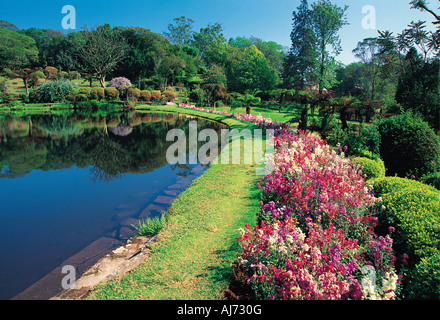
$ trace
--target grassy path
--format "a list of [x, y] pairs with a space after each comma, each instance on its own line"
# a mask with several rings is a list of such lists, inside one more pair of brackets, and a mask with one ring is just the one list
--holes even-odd
[[[176, 199], [168, 211], [168, 224], [159, 235], [158, 241], [151, 246], [151, 254], [140, 266], [128, 274], [96, 287], [88, 299], [114, 299], [183, 300], [214, 300], [221, 299], [232, 278], [231, 264], [236, 257], [239, 247], [235, 239], [246, 222], [254, 224], [259, 207], [260, 192], [256, 187], [259, 177], [255, 173], [255, 165], [227, 165], [218, 164], [210, 166], [209, 170]], [[248, 125], [231, 118], [210, 114], [209, 117], [225, 121], [230, 127], [238, 129]], [[198, 115], [195, 111], [188, 112], [179, 108], [173, 107], [166, 110], [177, 109], [182, 112]]]

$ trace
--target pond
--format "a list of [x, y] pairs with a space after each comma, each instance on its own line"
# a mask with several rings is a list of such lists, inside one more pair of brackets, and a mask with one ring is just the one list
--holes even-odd
[[[140, 112], [81, 113], [71, 111], [58, 115], [37, 114], [21, 117], [1, 116], [0, 121], [0, 228], [1, 254], [0, 275], [0, 299], [47, 299], [55, 295], [62, 289], [60, 267], [66, 265], [74, 265], [78, 277], [102, 257], [121, 245], [135, 233], [133, 226], [143, 219], [161, 215], [175, 198], [206, 170], [206, 165], [170, 165], [166, 159], [166, 150], [174, 142], [166, 142], [167, 130], [177, 128], [187, 132], [192, 118], [175, 114]], [[219, 132], [225, 126], [212, 121], [197, 119], [198, 129], [211, 128]]]

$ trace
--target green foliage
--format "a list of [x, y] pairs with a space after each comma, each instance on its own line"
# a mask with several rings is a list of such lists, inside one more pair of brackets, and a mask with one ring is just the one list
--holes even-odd
[[137, 226], [133, 225], [138, 235], [141, 236], [152, 237], [156, 235], [165, 227], [167, 223], [167, 219], [165, 214], [164, 214], [159, 217], [155, 217], [141, 221]]
[[112, 87], [106, 87], [105, 89], [104, 87], [105, 96], [107, 99], [112, 100], [116, 100], [119, 96], [119, 92], [116, 88]]
[[79, 94], [90, 95], [91, 92], [91, 88], [89, 87], [80, 87], [78, 90], [78, 92]]
[[379, 156], [379, 147], [381, 143], [381, 137], [377, 128], [375, 125], [362, 125], [358, 129], [353, 126], [349, 126], [345, 131], [340, 126], [336, 126], [327, 138], [327, 142], [334, 147], [340, 144], [341, 148], [343, 148], [346, 155], [365, 157], [372, 159], [377, 159]]
[[62, 79], [61, 80], [49, 81], [40, 86], [36, 91], [36, 100], [39, 102], [61, 102], [66, 101], [66, 98], [76, 87], [75, 83]]
[[378, 129], [381, 136], [380, 154], [385, 163], [390, 175], [396, 174], [401, 177], [412, 175], [419, 177], [438, 170], [440, 162], [440, 139], [426, 122], [422, 121], [419, 117], [409, 112], [400, 115], [391, 117], [378, 122]]
[[141, 91], [137, 88], [129, 88], [127, 92], [128, 98], [131, 101], [138, 101], [139, 97], [140, 97], [140, 93]]
[[440, 295], [440, 253], [437, 252], [429, 256], [422, 257], [420, 261], [410, 273], [409, 276], [409, 280], [406, 286], [407, 298], [410, 299], [438, 300]]
[[193, 34], [192, 28], [193, 20], [184, 16], [174, 18], [174, 25], [169, 23], [168, 28], [168, 32], [163, 33], [172, 43], [177, 44], [183, 45], [184, 44], [189, 45], [191, 41]]
[[149, 102], [151, 99], [151, 92], [147, 90], [141, 90], [140, 93], [140, 98], [142, 101]]
[[[438, 275], [439, 267], [438, 262], [440, 239], [440, 192], [420, 189], [413, 187], [408, 187], [394, 193], [388, 193], [383, 196], [383, 204], [386, 208], [379, 218], [379, 223], [383, 226], [390, 225], [395, 227], [395, 233], [393, 237], [394, 243], [393, 247], [396, 251], [397, 255], [400, 256], [406, 252], [409, 256], [408, 272], [404, 282], [403, 289], [405, 294], [412, 298], [418, 299], [428, 296], [438, 296]], [[431, 271], [435, 272], [426, 278], [426, 273]], [[424, 290], [419, 290], [422, 284], [424, 285]], [[406, 287], [406, 283], [411, 284]]]
[[407, 54], [406, 61], [409, 65], [400, 75], [396, 95], [396, 101], [402, 105], [405, 110], [412, 110], [423, 115], [424, 119], [440, 130], [439, 116], [440, 108], [440, 60], [435, 60], [432, 62], [424, 62], [418, 55], [416, 49], [412, 48]]
[[95, 100], [101, 100], [105, 98], [105, 92], [104, 88], [100, 87], [93, 87], [90, 92], [90, 97]]
[[381, 178], [385, 177], [385, 171], [386, 171], [384, 163], [379, 157], [375, 160], [363, 157], [356, 157], [352, 159], [352, 163], [356, 163], [361, 166], [362, 173], [366, 175], [366, 180]]
[[436, 172], [424, 176], [419, 180], [424, 183], [432, 186], [439, 190], [440, 190], [440, 172]]
[[374, 179], [374, 192], [377, 197], [382, 196], [389, 193], [394, 193], [402, 190], [406, 188], [409, 188], [422, 190], [433, 191], [433, 192], [438, 191], [433, 187], [418, 181], [405, 178], [388, 176], [382, 178]]
[[0, 69], [7, 67], [15, 68], [19, 68], [24, 67], [38, 60], [38, 50], [36, 46], [35, 40], [27, 36], [17, 32], [6, 29], [0, 28]]

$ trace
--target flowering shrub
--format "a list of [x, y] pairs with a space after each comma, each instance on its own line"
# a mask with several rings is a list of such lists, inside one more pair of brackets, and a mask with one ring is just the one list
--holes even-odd
[[120, 92], [124, 91], [132, 85], [130, 80], [124, 77], [118, 77], [113, 79], [108, 83], [107, 87], [111, 87], [115, 88]]
[[238, 266], [247, 276], [247, 282], [253, 289], [258, 299], [394, 299], [400, 288], [400, 277], [396, 274], [394, 266], [393, 241], [390, 236], [379, 236], [374, 233], [377, 222], [375, 215], [376, 209], [382, 205], [381, 199], [374, 196], [371, 185], [366, 185], [360, 165], [354, 164], [340, 151], [331, 150], [328, 144], [317, 136], [301, 131], [297, 134], [290, 131], [287, 125], [258, 116], [225, 113], [213, 110], [207, 110], [190, 105], [180, 105], [182, 107], [230, 116], [245, 121], [251, 122], [262, 128], [270, 128], [275, 130], [274, 153], [272, 157], [265, 160], [272, 163], [273, 170], [259, 182], [258, 186], [262, 191], [261, 211], [258, 216], [258, 223], [252, 230], [248, 224], [237, 239], [243, 250], [238, 259]]

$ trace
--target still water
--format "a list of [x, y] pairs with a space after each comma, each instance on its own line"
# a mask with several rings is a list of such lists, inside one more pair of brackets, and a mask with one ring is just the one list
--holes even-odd
[[[206, 167], [199, 165], [169, 165], [166, 160], [166, 151], [171, 142], [166, 142], [166, 134], [170, 129], [178, 128], [188, 132], [190, 118], [174, 114], [124, 112], [114, 113], [85, 114], [69, 112], [61, 115], [29, 115], [22, 117], [1, 116], [0, 124], [0, 299], [49, 299], [61, 290], [59, 268], [65, 264], [74, 265], [79, 276], [103, 256], [122, 244], [136, 232], [131, 226], [146, 218], [161, 215], [168, 207], [171, 201], [190, 185], [192, 181], [203, 173]], [[197, 119], [198, 129], [211, 128], [220, 132], [222, 125], [208, 120]]]

